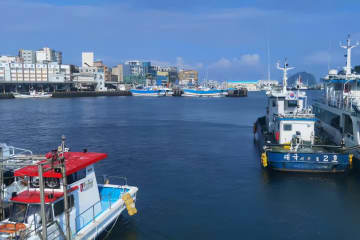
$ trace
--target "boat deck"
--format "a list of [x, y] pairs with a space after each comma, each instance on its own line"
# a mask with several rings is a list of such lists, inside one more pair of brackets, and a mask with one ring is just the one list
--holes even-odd
[[109, 210], [116, 204], [120, 201], [122, 201], [121, 197], [125, 193], [130, 191], [130, 189], [122, 187], [116, 186], [118, 187], [106, 186], [98, 186], [99, 190], [100, 197], [100, 201], [96, 203], [78, 216], [77, 217], [77, 222], [76, 231], [77, 233], [84, 229], [93, 222], [95, 223], [98, 219], [102, 218], [102, 215]]

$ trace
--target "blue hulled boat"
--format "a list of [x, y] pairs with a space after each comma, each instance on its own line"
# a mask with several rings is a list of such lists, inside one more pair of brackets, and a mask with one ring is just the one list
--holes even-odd
[[307, 106], [307, 97], [305, 92], [299, 91], [287, 91], [287, 71], [291, 69], [285, 61], [284, 67], [276, 66], [284, 72], [282, 88], [274, 88], [267, 93], [268, 103], [266, 110], [266, 116], [258, 118], [254, 126], [255, 141], [261, 149], [261, 165], [266, 168], [283, 171], [316, 172], [343, 172], [352, 168], [352, 154], [349, 153], [349, 149], [342, 146], [325, 145], [315, 134], [315, 125], [316, 119], [311, 108]]
[[183, 96], [198, 97], [220, 97], [225, 96], [224, 91], [220, 89], [203, 88], [199, 88], [197, 89], [183, 89]]

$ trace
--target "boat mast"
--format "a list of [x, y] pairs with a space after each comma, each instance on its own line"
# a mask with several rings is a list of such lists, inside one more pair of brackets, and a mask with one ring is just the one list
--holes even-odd
[[358, 41], [355, 45], [351, 45], [350, 35], [349, 33], [346, 45], [342, 45], [341, 41], [340, 43], [340, 47], [346, 49], [347, 51], [345, 56], [346, 58], [346, 67], [344, 68], [346, 75], [347, 76], [351, 75], [351, 50], [359, 45], [359, 43]]
[[268, 65], [268, 79], [269, 83], [267, 84], [270, 84], [270, 78], [271, 80], [270, 75], [270, 52], [269, 41], [267, 41], [267, 51]]
[[296, 67], [288, 67], [287, 59], [285, 59], [284, 66], [285, 67], [280, 67], [280, 63], [278, 61], [277, 64], [277, 69], [281, 70], [282, 72], [283, 70], [283, 92], [286, 92], [287, 90], [287, 71], [294, 69]]

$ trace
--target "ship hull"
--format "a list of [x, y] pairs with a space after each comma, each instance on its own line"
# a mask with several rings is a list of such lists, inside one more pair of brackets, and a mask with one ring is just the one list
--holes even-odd
[[262, 167], [273, 170], [278, 171], [301, 172], [324, 172], [328, 173], [345, 172], [352, 168], [352, 162], [349, 157], [349, 154], [323, 151], [321, 152], [296, 152], [283, 148], [279, 151], [274, 150], [268, 145], [274, 144], [274, 138], [270, 135], [265, 135], [266, 129], [264, 129], [265, 117], [258, 119], [254, 126], [254, 140], [256, 145], [258, 146], [260, 155], [266, 154], [266, 167], [261, 159], [260, 164], [261, 162]]

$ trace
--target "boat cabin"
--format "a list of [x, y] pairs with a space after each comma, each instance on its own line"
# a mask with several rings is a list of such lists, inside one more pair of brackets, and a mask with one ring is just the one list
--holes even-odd
[[314, 132], [315, 116], [311, 113], [311, 109], [307, 105], [307, 97], [305, 92], [297, 91], [285, 91], [271, 91], [268, 95], [268, 102], [266, 120], [268, 129], [275, 137], [276, 143], [283, 144], [289, 143], [296, 138], [304, 143], [314, 143]]

